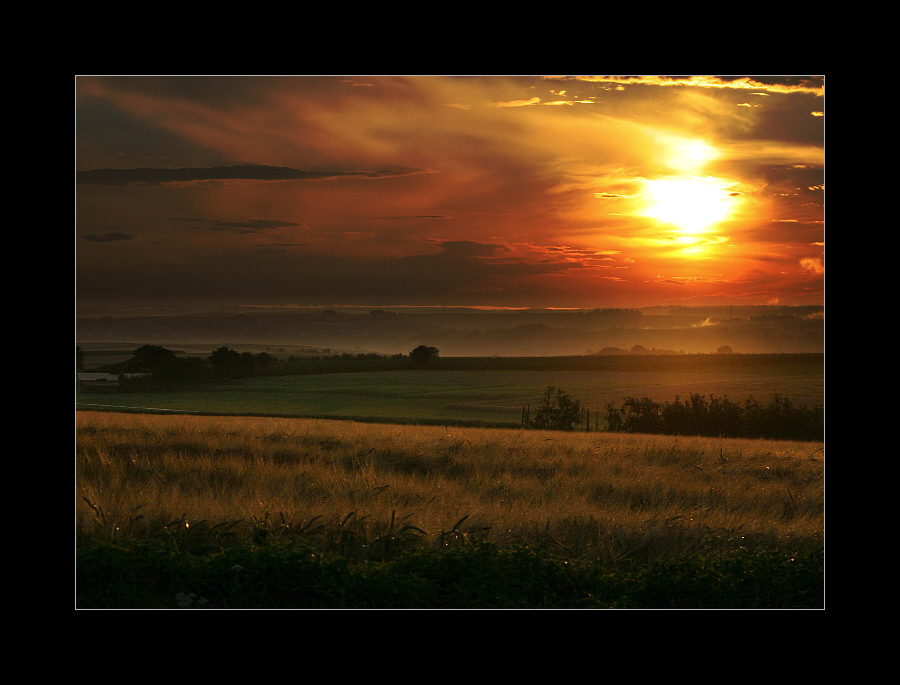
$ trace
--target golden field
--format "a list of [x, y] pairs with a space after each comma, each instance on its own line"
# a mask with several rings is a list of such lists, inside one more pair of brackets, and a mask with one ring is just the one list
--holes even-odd
[[659, 436], [597, 432], [559, 432], [431, 426], [404, 426], [329, 420], [81, 412], [76, 412], [76, 532], [78, 538], [126, 539], [177, 531], [215, 536], [302, 536], [328, 547], [361, 554], [385, 536], [429, 546], [480, 539], [499, 545], [536, 545], [569, 555], [606, 561], [661, 559], [675, 553], [740, 546], [819, 547], [824, 543], [824, 452], [822, 443]]

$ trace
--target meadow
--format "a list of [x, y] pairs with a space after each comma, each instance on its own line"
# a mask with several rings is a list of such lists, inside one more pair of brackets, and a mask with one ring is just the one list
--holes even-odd
[[[814, 609], [823, 607], [824, 486], [823, 443], [428, 425], [415, 426], [285, 417], [167, 415], [78, 411], [76, 417], [76, 471], [77, 605], [81, 608], [498, 608], [509, 609], [566, 608]], [[514, 405], [519, 396], [497, 400]], [[406, 392], [396, 376], [394, 390]]]
[[349, 372], [301, 373], [232, 378], [213, 385], [154, 392], [119, 392], [115, 394], [86, 394], [78, 397], [79, 407], [99, 409], [130, 408], [155, 409], [218, 414], [345, 418], [413, 422], [460, 422], [519, 425], [523, 406], [536, 404], [548, 385], [563, 388], [592, 412], [602, 411], [608, 402], [620, 402], [627, 397], [648, 397], [656, 401], [669, 401], [695, 393], [741, 400], [751, 396], [762, 401], [774, 393], [809, 406], [824, 404], [824, 369], [821, 355], [689, 355], [637, 358], [572, 357], [568, 358], [441, 358], [435, 368], [370, 370], [371, 360], [330, 361], [339, 369], [358, 361], [360, 370]]

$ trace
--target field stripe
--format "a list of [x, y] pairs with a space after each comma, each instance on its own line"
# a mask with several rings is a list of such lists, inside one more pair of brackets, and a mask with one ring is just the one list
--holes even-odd
[[81, 407], [92, 407], [105, 408], [124, 409], [144, 411], [166, 412], [179, 413], [202, 413], [194, 410], [169, 409], [165, 408], [139, 407], [131, 406], [85, 403], [76, 403], [76, 408]]

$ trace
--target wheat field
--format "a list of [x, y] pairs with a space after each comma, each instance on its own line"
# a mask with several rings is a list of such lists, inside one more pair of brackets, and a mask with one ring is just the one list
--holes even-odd
[[818, 546], [824, 542], [824, 445], [819, 443], [664, 436], [377, 424], [330, 420], [81, 412], [76, 413], [75, 507], [77, 536], [110, 539], [146, 536], [174, 530], [236, 535], [304, 536], [346, 553], [352, 542], [360, 550], [386, 535], [428, 546], [478, 539], [501, 545], [540, 545], [566, 554], [603, 560], [663, 558], [672, 553], [747, 545]]

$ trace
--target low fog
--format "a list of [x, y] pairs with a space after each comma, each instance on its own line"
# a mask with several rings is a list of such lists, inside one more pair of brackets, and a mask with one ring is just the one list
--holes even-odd
[[442, 356], [561, 356], [600, 354], [789, 353], [824, 352], [824, 319], [822, 306], [722, 306], [718, 307], [661, 307], [638, 309], [556, 310], [487, 310], [468, 308], [240, 308], [204, 313], [146, 316], [88, 316], [76, 319], [76, 342], [186, 345], [277, 346], [294, 353], [323, 354], [357, 353], [405, 354], [420, 344], [437, 347]]

